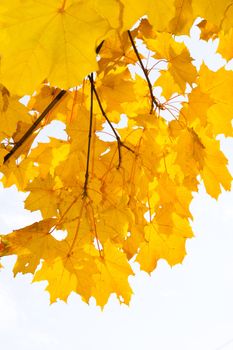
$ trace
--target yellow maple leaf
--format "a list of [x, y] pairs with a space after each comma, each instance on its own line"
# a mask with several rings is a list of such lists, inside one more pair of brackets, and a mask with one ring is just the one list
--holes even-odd
[[160, 200], [159, 202], [160, 206], [165, 204], [165, 205], [170, 203], [174, 206], [173, 211], [181, 216], [186, 217], [192, 217], [192, 216], [189, 210], [189, 206], [192, 199], [192, 196], [189, 190], [182, 186], [178, 186], [175, 182], [171, 180], [167, 174], [165, 174], [161, 176], [161, 177], [158, 181], [158, 185], [157, 189]]
[[211, 98], [213, 105], [208, 109], [207, 114], [208, 121], [212, 127], [215, 135], [223, 133], [227, 136], [232, 136], [232, 109], [233, 103], [232, 99], [233, 89], [233, 72], [225, 70], [223, 67], [216, 72], [209, 71], [206, 66], [202, 65], [200, 72], [200, 86], [201, 90]]
[[155, 85], [161, 87], [162, 89], [162, 95], [168, 100], [170, 99], [172, 95], [182, 93], [183, 91], [180, 87], [175, 81], [173, 77], [169, 71], [162, 71], [161, 74], [157, 80], [156, 79]]
[[91, 256], [86, 254], [84, 250], [80, 249], [75, 249], [69, 253], [69, 249], [67, 249], [67, 242], [61, 242], [60, 252], [60, 256], [58, 256], [52, 261], [45, 261], [40, 270], [37, 271], [32, 281], [35, 282], [46, 280], [48, 281], [48, 285], [46, 288], [50, 295], [50, 302], [53, 303], [58, 299], [66, 301], [71, 292], [78, 292], [87, 303], [92, 294], [91, 289], [93, 282], [92, 275], [98, 271], [95, 265], [95, 260]]
[[125, 209], [125, 205], [121, 210], [120, 205], [115, 208], [113, 207], [103, 210], [102, 213], [99, 209], [99, 214], [100, 218], [97, 223], [96, 228], [98, 232], [98, 236], [102, 243], [109, 239], [113, 242], [117, 243], [121, 243], [126, 239], [129, 228], [130, 223], [133, 221], [133, 217], [131, 211]]
[[175, 15], [170, 22], [169, 27], [169, 31], [170, 31], [175, 34], [188, 34], [193, 23], [194, 17], [192, 11], [192, 0], [175, 0], [174, 4], [175, 6]]
[[[131, 63], [135, 62], [135, 54], [132, 49], [130, 41], [127, 32], [123, 32], [121, 36], [117, 30], [108, 37], [104, 41], [101, 47], [100, 52], [99, 70], [104, 72], [107, 66], [114, 67], [116, 64], [124, 67], [126, 63]], [[136, 34], [135, 31], [132, 31], [133, 38]]]
[[0, 85], [0, 136], [3, 137], [9, 137], [16, 131], [18, 122], [30, 122], [30, 117], [28, 114], [28, 109], [23, 105], [19, 102], [19, 97], [15, 96], [10, 96], [10, 94], [8, 90], [2, 85]]
[[19, 93], [32, 93], [43, 80], [48, 79], [53, 85], [57, 85], [61, 88], [68, 88], [78, 85], [88, 73], [97, 69], [96, 55], [95, 50], [97, 42], [102, 39], [111, 28], [111, 25], [115, 25], [118, 20], [119, 11], [116, 7], [116, 0], [110, 0], [112, 6], [108, 7], [109, 14], [107, 19], [103, 17], [104, 8], [100, 1], [97, 1], [95, 5], [92, 0], [87, 0], [83, 1], [75, 0], [63, 1], [59, 0], [43, 1], [28, 0], [20, 3], [16, 1], [7, 4], [5, 12], [0, 13], [1, 33], [0, 31], [2, 60], [1, 65], [1, 81], [12, 91]]
[[223, 31], [220, 32], [219, 37], [219, 45], [217, 51], [227, 60], [231, 60], [233, 57], [233, 29], [231, 28], [228, 33], [224, 33]]
[[57, 208], [59, 199], [58, 195], [59, 195], [58, 189], [56, 187], [54, 180], [51, 175], [48, 174], [46, 178], [36, 178], [27, 186], [26, 190], [31, 192], [25, 201], [25, 208], [32, 211], [41, 210], [42, 215], [44, 219], [46, 219], [57, 215]]
[[165, 59], [168, 63], [168, 71], [174, 80], [174, 84], [176, 84], [181, 88], [180, 92], [185, 92], [187, 82], [190, 86], [196, 80], [197, 74], [195, 67], [192, 64], [192, 59], [187, 49], [183, 43], [179, 43], [174, 40], [172, 36], [168, 33], [158, 33], [155, 39], [150, 39], [146, 40], [147, 45], [149, 49], [155, 52], [155, 57], [159, 59]]
[[175, 8], [173, 0], [159, 1], [155, 2], [154, 0], [147, 0], [143, 1], [137, 0], [121, 0], [124, 6], [123, 13], [123, 25], [124, 23], [123, 29], [127, 30], [131, 28], [136, 21], [141, 17], [145, 15], [148, 15], [150, 23], [152, 24], [155, 30], [165, 30], [168, 26], [170, 21], [175, 14]]
[[221, 29], [222, 29], [227, 32], [227, 31], [231, 29], [233, 25], [233, 2], [231, 1], [226, 8], [224, 12], [223, 18], [221, 24]]
[[153, 271], [155, 268], [159, 259], [164, 259], [172, 266], [182, 262], [184, 257], [186, 253], [185, 248], [185, 238], [174, 234], [166, 235], [160, 233], [157, 225], [153, 223], [149, 223], [145, 228], [145, 242], [141, 243], [140, 250], [135, 261], [139, 262], [141, 269], [149, 273]]
[[[221, 151], [216, 137], [222, 133], [232, 137], [233, 73], [224, 68], [214, 72], [203, 65], [197, 70], [180, 34], [187, 34], [197, 15], [205, 18], [199, 25], [204, 39], [221, 37], [219, 49], [226, 58], [231, 58], [232, 21], [233, 1], [225, 0], [215, 5], [212, 1], [188, 0], [145, 1], [131, 0], [13, 0], [0, 2], [1, 80], [0, 92], [1, 144], [0, 150], [1, 180], [5, 188], [14, 185], [29, 194], [25, 201], [25, 208], [32, 211], [39, 210], [43, 217], [41, 221], [0, 237], [0, 256], [17, 255], [14, 273], [33, 273], [33, 282], [46, 281], [51, 303], [59, 299], [66, 301], [72, 292], [78, 293], [86, 303], [94, 296], [97, 305], [104, 306], [113, 292], [120, 302], [128, 304], [132, 294], [128, 278], [134, 274], [131, 266], [136, 260], [142, 269], [150, 273], [154, 270], [159, 259], [165, 259], [171, 266], [182, 262], [185, 255], [185, 241], [192, 237], [190, 203], [201, 179], [210, 195], [217, 198], [222, 189], [230, 190], [232, 177], [227, 169], [227, 159]], [[63, 127], [63, 132], [40, 143], [41, 129], [48, 136], [56, 131], [56, 124]], [[18, 101], [29, 101], [26, 108]], [[32, 94], [21, 99], [26, 92]]]
[[1, 180], [5, 187], [9, 187], [13, 185], [17, 185], [18, 190], [24, 191], [26, 187], [31, 179], [32, 179], [38, 175], [38, 173], [37, 169], [34, 165], [34, 164], [30, 159], [26, 158], [20, 163], [20, 165], [15, 163], [13, 159], [9, 162], [6, 163], [2, 166], [1, 171], [4, 176], [3, 176], [2, 180]]
[[[232, 6], [233, 3], [232, 0], [228, 0], [216, 1], [208, 0], [204, 1], [200, 0], [192, 0], [192, 5], [195, 18], [196, 17], [201, 17], [219, 26], [223, 24], [226, 16], [227, 16], [227, 13]], [[226, 29], [230, 29], [229, 23], [225, 23], [224, 26]]]
[[189, 101], [185, 106], [182, 111], [184, 117], [189, 126], [189, 127], [193, 127], [197, 124], [200, 124], [204, 128], [207, 124], [208, 120], [208, 116], [207, 116], [209, 108], [216, 104], [209, 94], [206, 93], [201, 90], [200, 87], [195, 87], [197, 88], [192, 89], [191, 93], [188, 95]]
[[201, 171], [201, 175], [203, 179], [207, 193], [208, 193], [213, 197], [217, 199], [221, 191], [221, 186], [226, 190], [230, 191], [231, 187], [232, 177], [227, 167], [227, 160], [223, 153], [220, 150], [219, 141], [210, 139], [206, 137], [205, 140], [203, 137], [203, 143], [205, 147], [205, 157], [203, 170]]
[[135, 102], [135, 94], [133, 88], [134, 85], [129, 71], [124, 68], [119, 68], [114, 70], [110, 71], [101, 78], [100, 78], [99, 84], [97, 79], [97, 87], [99, 95], [104, 104], [106, 102], [106, 112], [115, 110], [119, 113], [124, 112], [123, 105], [121, 109], [121, 103]]
[[102, 307], [105, 305], [109, 297], [112, 293], [116, 293], [117, 296], [120, 302], [129, 303], [131, 297], [132, 291], [129, 285], [128, 279], [129, 275], [133, 275], [133, 272], [127, 260], [126, 255], [122, 252], [115, 246], [108, 241], [104, 245], [103, 256], [100, 257], [96, 262], [99, 273], [94, 275], [94, 279], [95, 283], [92, 292], [95, 298], [98, 305]]

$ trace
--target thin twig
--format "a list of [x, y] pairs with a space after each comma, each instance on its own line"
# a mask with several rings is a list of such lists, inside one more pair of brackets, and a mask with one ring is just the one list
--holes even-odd
[[26, 132], [21, 138], [10, 151], [4, 158], [4, 162], [2, 163], [6, 163], [11, 157], [18, 149], [19, 147], [25, 143], [25, 142], [31, 135], [37, 127], [46, 116], [52, 109], [61, 99], [66, 93], [66, 90], [61, 90], [59, 93], [53, 100], [45, 109], [38, 118], [33, 124]]
[[122, 157], [121, 152], [121, 147], [123, 147], [132, 152], [133, 154], [134, 152], [131, 148], [127, 146], [121, 141], [120, 137], [117, 133], [111, 122], [108, 117], [103, 108], [98, 94], [96, 90], [93, 78], [93, 76], [89, 75], [88, 77], [90, 81], [93, 91], [95, 95], [100, 109], [103, 116], [107, 122], [114, 134], [116, 138], [118, 147], [118, 164], [117, 169], [119, 169], [121, 164]]
[[100, 54], [99, 53], [104, 43], [104, 40], [102, 40], [102, 42], [97, 46], [96, 50], [96, 54]]
[[[93, 115], [93, 87], [91, 83], [91, 91], [90, 110], [90, 120], [89, 125], [88, 144], [87, 155], [86, 168], [85, 179], [83, 191], [83, 197], [86, 197], [87, 195], [87, 189], [89, 174], [89, 165], [90, 157], [91, 143], [92, 133]], [[93, 81], [93, 74], [92, 72], [90, 76], [92, 81]]]
[[140, 65], [145, 77], [149, 88], [151, 99], [151, 106], [150, 115], [152, 112], [154, 107], [154, 103], [157, 108], [161, 108], [161, 106], [160, 104], [155, 97], [153, 93], [153, 88], [146, 69], [144, 66], [140, 56], [133, 39], [131, 33], [129, 29], [128, 31], [128, 35], [133, 48], [136, 55], [138, 59]]

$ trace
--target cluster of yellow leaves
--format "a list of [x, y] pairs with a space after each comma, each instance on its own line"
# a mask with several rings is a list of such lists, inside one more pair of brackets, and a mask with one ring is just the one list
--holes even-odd
[[[0, 256], [17, 255], [14, 273], [33, 273], [33, 281], [47, 280], [51, 301], [66, 300], [73, 290], [87, 302], [94, 296], [98, 305], [105, 306], [111, 293], [116, 293], [120, 302], [129, 303], [132, 292], [128, 279], [133, 274], [132, 261], [138, 262], [142, 270], [149, 273], [154, 270], [159, 259], [165, 259], [171, 266], [181, 262], [185, 255], [185, 241], [193, 235], [190, 225], [192, 217], [189, 208], [193, 192], [198, 190], [198, 185], [202, 179], [209, 194], [217, 199], [222, 189], [230, 190], [232, 178], [227, 168], [227, 161], [216, 138], [220, 134], [232, 137], [233, 83], [233, 72], [223, 69], [213, 73], [204, 65], [197, 72], [185, 43], [176, 41], [176, 35], [187, 34], [197, 16], [204, 18], [199, 24], [202, 39], [220, 38], [219, 52], [227, 59], [232, 59], [233, 1], [225, 0], [219, 2], [195, 0], [168, 0], [164, 1], [146, 0], [62, 0], [39, 1], [33, 0], [2, 0], [0, 6], [0, 29], [1, 49], [0, 93], [1, 143], [0, 154], [2, 182], [5, 187], [16, 185], [18, 189], [29, 193], [25, 201], [25, 209], [41, 212], [42, 220], [0, 238]], [[56, 120], [65, 124], [66, 138], [51, 138], [48, 143], [40, 143], [40, 129]], [[60, 93], [61, 89], [66, 89], [64, 96], [45, 112], [46, 108]], [[147, 54], [154, 61], [153, 67], [146, 67]], [[31, 96], [25, 107], [20, 100], [26, 94]], [[41, 113], [45, 115], [37, 125], [36, 120]], [[162, 95], [157, 96], [158, 86]], [[57, 235], [63, 230], [64, 236]], [[153, 74], [155, 68], [159, 76]], [[136, 23], [134, 29], [127, 32]], [[34, 126], [25, 138], [25, 134]]]

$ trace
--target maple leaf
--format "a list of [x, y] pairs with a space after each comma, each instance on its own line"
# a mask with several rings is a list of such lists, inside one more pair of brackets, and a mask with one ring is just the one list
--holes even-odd
[[18, 256], [14, 268], [14, 274], [20, 273], [27, 273], [29, 272], [34, 273], [36, 269], [40, 262], [40, 259], [51, 257], [50, 253], [56, 245], [56, 241], [49, 233], [56, 220], [52, 219], [48, 219], [48, 220], [37, 222], [29, 226], [19, 230], [13, 232], [6, 237], [1, 238], [5, 249], [2, 249], [0, 254], [5, 256], [15, 254]]
[[[194, 219], [190, 210], [193, 192], [197, 192], [202, 180], [208, 194], [217, 199], [222, 190], [231, 190], [232, 177], [227, 167], [227, 160], [220, 147], [218, 135], [232, 136], [233, 73], [224, 67], [214, 72], [204, 65], [197, 69], [182, 36], [187, 35], [199, 15], [203, 18], [197, 25], [201, 31], [200, 38], [205, 40], [219, 38], [218, 52], [229, 61], [232, 57], [232, 0], [218, 2], [195, 0], [138, 1], [126, 0], [54, 0], [48, 1], [26, 0], [2, 0], [0, 6], [1, 72], [0, 83], [0, 160], [1, 182], [6, 187], [16, 185], [19, 190], [26, 193], [25, 210], [41, 212], [42, 220], [0, 237], [0, 256], [17, 255], [13, 273], [31, 273], [33, 282], [46, 281], [51, 303], [59, 299], [66, 301], [72, 292], [78, 293], [87, 304], [93, 296], [101, 309], [107, 303], [111, 294], [115, 294], [120, 303], [129, 304], [132, 293], [129, 277], [134, 275], [133, 266], [136, 261], [142, 270], [151, 273], [156, 267], [159, 259], [164, 259], [172, 266], [182, 262], [186, 254], [185, 241], [193, 236], [190, 221]], [[53, 130], [58, 123], [64, 130], [44, 141], [40, 131]]]
[[192, 60], [188, 51], [184, 44], [175, 42], [175, 41], [169, 33], [157, 34], [156, 39], [150, 39], [146, 41], [149, 49], [155, 52], [155, 57], [159, 59], [165, 59], [168, 63], [168, 71], [173, 79], [176, 85], [180, 88], [178, 92], [184, 93], [187, 83], [191, 84], [191, 83], [195, 81], [197, 73], [195, 67], [191, 64]]
[[[46, 178], [35, 178], [32, 183], [29, 184], [26, 189], [26, 190], [31, 192], [25, 201], [25, 208], [31, 210], [36, 210], [41, 208], [42, 215], [44, 219], [56, 216], [57, 210], [57, 204], [58, 198], [56, 194], [56, 185], [53, 180], [49, 173]], [[43, 207], [43, 203], [47, 203], [47, 205]]]
[[219, 41], [218, 52], [227, 60], [231, 60], [233, 57], [233, 43], [232, 45], [233, 39], [233, 29], [231, 28], [228, 33], [220, 32], [219, 37]]
[[2, 138], [6, 137], [10, 137], [16, 130], [18, 122], [30, 122], [30, 116], [28, 115], [28, 111], [26, 107], [21, 104], [18, 100], [19, 98], [16, 96], [10, 96], [9, 92], [5, 87], [1, 85], [0, 88], [0, 116], [1, 120], [0, 137]]
[[230, 190], [231, 188], [232, 177], [228, 170], [226, 166], [227, 164], [227, 160], [223, 153], [219, 150], [219, 141], [215, 140], [211, 140], [210, 138], [205, 138], [203, 142], [205, 146], [205, 161], [202, 173], [201, 172], [207, 192], [215, 198], [217, 198], [221, 192], [220, 185], [226, 190]]
[[143, 1], [137, 0], [122, 0], [124, 7], [123, 17], [124, 25], [123, 29], [128, 29], [135, 23], [137, 19], [145, 15], [149, 16], [150, 23], [154, 26], [156, 30], [165, 30], [168, 26], [170, 19], [171, 21], [175, 14], [175, 5], [173, 0], [167, 0], [163, 2], [158, 2], [155, 4], [153, 0], [147, 0]]
[[[212, 101], [212, 105], [210, 107], [207, 112], [207, 117], [209, 121], [215, 135], [223, 133], [227, 136], [232, 136], [232, 106], [233, 102], [232, 100], [233, 84], [232, 86], [233, 78], [233, 71], [227, 71], [223, 68], [214, 73], [210, 71], [204, 66], [202, 66], [200, 72], [200, 86], [203, 92], [209, 95]], [[221, 116], [224, 115], [224, 118]]]
[[135, 102], [135, 95], [133, 89], [134, 84], [130, 78], [130, 73], [128, 69], [124, 69], [120, 68], [120, 69], [108, 72], [103, 78], [99, 77], [101, 80], [101, 84], [99, 90], [97, 85], [98, 92], [103, 102], [106, 101], [106, 112], [110, 111], [115, 110], [119, 113], [120, 112], [124, 113], [124, 107], [121, 108], [121, 103]]
[[50, 294], [50, 299], [51, 303], [55, 302], [57, 298], [66, 301], [72, 291], [80, 294], [87, 303], [92, 294], [91, 286], [94, 284], [93, 274], [98, 272], [95, 263], [94, 258], [92, 258], [81, 249], [77, 249], [71, 252], [67, 251], [67, 242], [62, 242], [59, 252], [54, 260], [45, 261], [40, 269], [35, 274], [32, 282], [37, 282], [43, 280], [48, 280], [48, 285], [46, 288]]
[[[46, 78], [54, 85], [66, 88], [78, 85], [86, 74], [97, 69], [97, 63], [95, 57], [96, 42], [102, 38], [111, 28], [110, 23], [116, 25], [119, 9], [116, 8], [116, 1], [110, 0], [111, 4], [108, 8], [108, 19], [103, 18], [104, 8], [98, 0], [96, 6], [91, 0], [79, 1], [75, 0], [71, 1], [52, 0], [48, 5], [48, 1], [41, 1], [27, 0], [22, 3], [12, 2], [7, 7], [6, 11], [1, 13], [0, 17], [1, 27], [1, 41], [2, 43], [1, 52], [3, 56], [1, 79], [9, 89], [20, 93], [31, 92]], [[14, 45], [9, 45], [9, 42], [14, 42]], [[17, 35], [20, 31], [20, 37]]]
[[174, 2], [176, 11], [175, 15], [170, 22], [169, 28], [172, 33], [178, 34], [183, 33], [181, 34], [187, 33], [188, 35], [191, 25], [192, 27], [193, 18], [192, 1], [190, 0], [177, 0]]
[[127, 304], [129, 303], [132, 292], [128, 282], [128, 276], [133, 274], [132, 268], [130, 266], [124, 253], [120, 251], [113, 245], [108, 241], [104, 245], [104, 255], [97, 260], [97, 265], [100, 272], [94, 277], [95, 281], [95, 285], [93, 291], [93, 296], [96, 298], [97, 304], [103, 307], [106, 303], [111, 293], [115, 292], [121, 302]]
[[229, 12], [231, 12], [233, 3], [232, 0], [226, 0], [215, 2], [215, 3], [210, 0], [205, 1], [199, 0], [193, 0], [192, 5], [195, 17], [199, 16], [214, 24], [215, 24], [220, 27], [220, 26], [224, 26], [225, 29], [230, 29], [230, 28], [232, 24], [232, 19], [231, 17], [231, 22], [227, 20], [228, 16], [229, 16]]
[[167, 260], [170, 265], [181, 263], [185, 255], [185, 238], [180, 235], [175, 235], [173, 234], [167, 235], [160, 233], [157, 225], [151, 223], [145, 227], [145, 238], [146, 242], [142, 243], [136, 260], [140, 263], [141, 269], [148, 272], [152, 272], [156, 266], [158, 260], [162, 258]]

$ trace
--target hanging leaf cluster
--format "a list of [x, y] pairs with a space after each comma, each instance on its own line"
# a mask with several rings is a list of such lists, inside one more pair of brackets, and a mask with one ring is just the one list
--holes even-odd
[[[28, 192], [24, 207], [31, 211], [41, 211], [41, 220], [31, 225], [0, 236], [0, 256], [17, 255], [13, 273], [31, 273], [34, 281], [46, 280], [51, 302], [61, 299], [66, 301], [71, 292], [77, 292], [86, 303], [93, 297], [102, 308], [114, 292], [121, 303], [129, 304], [132, 292], [128, 279], [133, 273], [133, 266], [136, 261], [142, 270], [150, 273], [155, 269], [159, 259], [164, 259], [172, 266], [183, 261], [185, 254], [185, 241], [193, 236], [190, 224], [192, 217], [189, 208], [194, 192], [198, 192], [198, 185], [203, 182], [208, 194], [217, 199], [222, 190], [230, 190], [232, 178], [227, 167], [227, 159], [220, 149], [218, 135], [232, 136], [233, 97], [233, 72], [222, 68], [215, 72], [211, 71], [203, 64], [197, 70], [181, 35], [188, 35], [193, 23], [200, 28], [200, 40], [219, 40], [218, 52], [228, 61], [233, 58], [233, 1], [187, 0], [107, 0], [10, 0], [2, 0], [0, 6], [0, 51], [1, 57], [0, 84], [0, 167], [2, 184], [6, 187], [16, 185], [19, 191]], [[62, 124], [65, 131], [45, 142], [40, 138], [40, 132], [49, 125], [53, 126]]]

